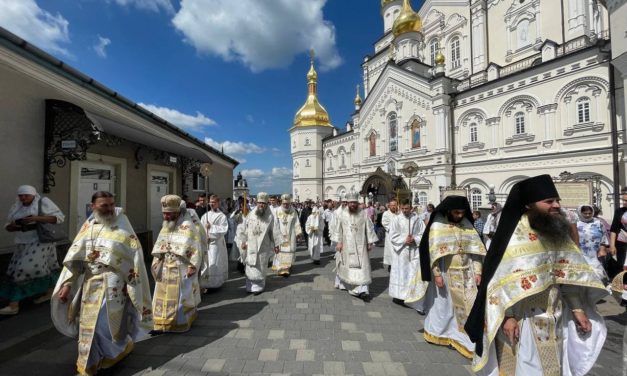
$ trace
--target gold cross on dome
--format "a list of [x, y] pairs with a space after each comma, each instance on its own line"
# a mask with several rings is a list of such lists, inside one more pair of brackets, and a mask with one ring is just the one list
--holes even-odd
[[314, 61], [315, 56], [315, 52], [313, 48], [311, 48], [309, 52], [311, 62], [313, 63]]

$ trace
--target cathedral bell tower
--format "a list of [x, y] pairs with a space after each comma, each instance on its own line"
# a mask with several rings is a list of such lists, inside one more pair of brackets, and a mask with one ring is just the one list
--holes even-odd
[[299, 109], [294, 118], [293, 127], [289, 129], [291, 150], [293, 161], [292, 166], [293, 170], [292, 189], [293, 199], [300, 201], [311, 200], [315, 201], [323, 198], [323, 188], [322, 184], [323, 170], [322, 139], [332, 134], [334, 128], [331, 124], [328, 113], [318, 100], [317, 93], [317, 80], [318, 76], [314, 66], [314, 54], [313, 49], [310, 54], [311, 60], [310, 68], [307, 74], [308, 88], [307, 98], [303, 106]]

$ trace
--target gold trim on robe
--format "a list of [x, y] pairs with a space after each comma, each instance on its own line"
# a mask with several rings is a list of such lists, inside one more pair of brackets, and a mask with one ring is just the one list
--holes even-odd
[[[527, 216], [523, 214], [512, 236], [497, 270], [488, 285], [486, 297], [485, 328], [484, 332], [482, 357], [474, 356], [473, 361], [473, 371], [477, 372], [486, 366], [488, 359], [490, 345], [494, 342], [505, 316], [505, 312], [517, 303], [529, 298], [534, 298], [540, 294], [546, 294], [555, 286], [566, 285], [579, 287], [578, 292], [585, 309], [595, 310], [596, 302], [608, 293], [592, 268], [586, 261], [577, 245], [573, 242], [569, 242], [558, 250], [548, 250], [540, 240], [538, 235], [530, 226]], [[535, 321], [533, 330], [537, 333], [544, 325]], [[589, 318], [591, 312], [586, 312]]]

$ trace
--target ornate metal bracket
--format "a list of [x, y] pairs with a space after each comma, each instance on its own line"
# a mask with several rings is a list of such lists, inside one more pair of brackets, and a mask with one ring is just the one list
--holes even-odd
[[101, 132], [89, 119], [81, 108], [70, 103], [57, 100], [46, 100], [45, 136], [43, 189], [44, 193], [49, 193], [51, 187], [56, 186], [55, 177], [56, 172], [52, 168], [53, 164], [62, 169], [69, 161], [86, 159], [86, 153], [89, 147], [101, 140]]

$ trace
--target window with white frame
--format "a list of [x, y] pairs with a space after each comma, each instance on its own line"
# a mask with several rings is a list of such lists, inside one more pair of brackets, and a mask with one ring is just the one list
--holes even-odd
[[298, 162], [294, 162], [293, 169], [293, 175], [296, 179], [299, 175], [299, 164]]
[[529, 20], [523, 18], [516, 27], [517, 35], [517, 48], [520, 49], [530, 45], [531, 43], [531, 39], [529, 35]]
[[305, 146], [309, 146], [311, 145], [310, 140], [311, 139], [307, 138], [305, 140]]
[[478, 208], [482, 206], [482, 192], [478, 189], [473, 189], [471, 192], [471, 207], [473, 211], [478, 209]]
[[332, 153], [330, 152], [328, 153], [327, 154], [327, 170], [331, 170], [333, 169], [332, 162], [333, 158], [332, 157]]
[[341, 161], [340, 168], [344, 169], [345, 167], [346, 169], [345, 158], [345, 153], [342, 151], [340, 155]]
[[426, 207], [428, 203], [428, 197], [426, 192], [422, 191], [418, 193], [418, 202], [421, 207], [426, 210]]
[[577, 100], [577, 111], [578, 123], [585, 123], [590, 122], [590, 99], [586, 97], [582, 97]]
[[395, 112], [393, 112], [388, 115], [389, 143], [389, 151], [392, 152], [397, 151], [398, 126], [397, 116]]
[[453, 69], [457, 68], [461, 66], [461, 59], [460, 42], [459, 37], [454, 37], [451, 41], [450, 45], [451, 61], [451, 66]]
[[192, 190], [197, 191], [205, 191], [206, 189], [206, 178], [199, 173], [193, 173], [193, 175]]
[[477, 124], [475, 123], [471, 123], [469, 127], [470, 138], [470, 142], [473, 143], [478, 142], [478, 131]]
[[306, 165], [306, 167], [310, 167], [310, 160], [308, 159], [306, 159], [305, 167]]
[[435, 38], [431, 40], [430, 45], [430, 51], [431, 65], [434, 66], [435, 66], [435, 58], [439, 49], [439, 42], [437, 38]]
[[523, 112], [519, 112], [515, 114], [515, 133], [513, 134], [518, 135], [525, 134], [526, 132], [525, 116]]

